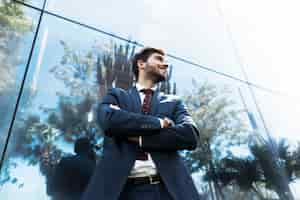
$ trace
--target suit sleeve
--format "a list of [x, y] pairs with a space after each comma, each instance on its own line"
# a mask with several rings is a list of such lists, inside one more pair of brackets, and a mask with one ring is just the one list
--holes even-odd
[[182, 101], [183, 100], [178, 100], [174, 113], [175, 126], [169, 127], [170, 128], [161, 129], [157, 135], [145, 136], [142, 139], [142, 145], [143, 149], [150, 151], [174, 151], [187, 149], [190, 150], [197, 148], [197, 140], [199, 136], [199, 132], [194, 122], [188, 112], [186, 107]]
[[108, 90], [107, 95], [103, 99], [101, 103], [99, 104], [97, 113], [98, 115], [98, 122], [100, 126], [103, 130], [107, 136], [116, 137], [144, 136], [149, 135], [158, 134], [161, 127], [159, 118], [157, 117], [130, 112], [123, 109], [118, 110], [110, 107], [110, 104], [117, 105], [120, 107], [118, 96], [117, 89], [116, 88]]

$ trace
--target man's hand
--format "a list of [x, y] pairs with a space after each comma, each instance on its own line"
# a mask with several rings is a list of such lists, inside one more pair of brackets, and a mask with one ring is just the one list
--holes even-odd
[[163, 128], [168, 128], [176, 125], [175, 124], [173, 121], [173, 120], [170, 119], [166, 117], [164, 118], [163, 119]]

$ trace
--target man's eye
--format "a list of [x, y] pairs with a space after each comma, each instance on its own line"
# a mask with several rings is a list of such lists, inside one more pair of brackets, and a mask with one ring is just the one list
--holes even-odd
[[162, 57], [158, 57], [157, 58], [159, 61], [163, 61], [163, 58]]

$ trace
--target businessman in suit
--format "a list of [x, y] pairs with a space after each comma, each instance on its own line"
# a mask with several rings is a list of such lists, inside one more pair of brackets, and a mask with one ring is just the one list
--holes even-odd
[[105, 134], [104, 139], [104, 145], [103, 158], [96, 168], [88, 187], [83, 196], [82, 200], [200, 200], [199, 195], [183, 161], [178, 152], [180, 150], [192, 150], [196, 148], [199, 134], [195, 124], [187, 111], [186, 107], [180, 98], [174, 95], [165, 95], [160, 92], [156, 84], [166, 79], [168, 66], [165, 62], [165, 55], [164, 51], [159, 49], [149, 47], [143, 49], [134, 56], [132, 63], [133, 71], [135, 75], [137, 82], [135, 86], [127, 90], [115, 88], [109, 90], [98, 107], [98, 121]]

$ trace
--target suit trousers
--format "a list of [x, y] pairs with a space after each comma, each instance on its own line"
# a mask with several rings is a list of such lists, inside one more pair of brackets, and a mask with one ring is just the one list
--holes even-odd
[[162, 183], [154, 184], [143, 184], [137, 185], [129, 183], [125, 185], [120, 195], [119, 200], [173, 200], [173, 199], [164, 184], [161, 182]]

